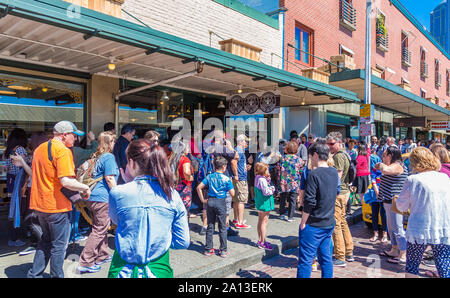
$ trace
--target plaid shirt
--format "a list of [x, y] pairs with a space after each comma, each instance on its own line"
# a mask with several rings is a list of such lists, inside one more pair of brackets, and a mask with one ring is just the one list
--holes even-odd
[[[6, 161], [7, 172], [8, 174], [17, 175], [20, 169], [20, 167], [15, 166], [11, 158], [10, 159], [8, 155], [8, 159]], [[14, 152], [14, 154], [18, 154], [23, 156], [26, 163], [27, 161], [28, 163], [28, 154], [26, 150], [22, 147], [20, 146], [19, 148], [18, 146]]]

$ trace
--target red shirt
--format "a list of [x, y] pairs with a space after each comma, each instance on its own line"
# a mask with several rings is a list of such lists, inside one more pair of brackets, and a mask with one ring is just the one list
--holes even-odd
[[[185, 180], [184, 174], [183, 171], [183, 165], [187, 163], [191, 164], [190, 163], [190, 161], [188, 157], [184, 156], [182, 157], [181, 157], [178, 170], [179, 171], [179, 175], [182, 180], [186, 185], [191, 186], [192, 182], [192, 181]], [[193, 169], [191, 165], [191, 174], [193, 174]]]

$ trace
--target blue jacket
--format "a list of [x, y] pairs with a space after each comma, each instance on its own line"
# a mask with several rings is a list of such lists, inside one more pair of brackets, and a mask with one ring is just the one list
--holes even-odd
[[114, 187], [110, 192], [109, 209], [109, 215], [113, 223], [117, 224], [115, 240], [116, 249], [122, 259], [129, 264], [137, 264], [144, 265], [166, 253], [169, 248], [176, 249], [184, 249], [189, 247], [190, 243], [189, 229], [186, 209], [177, 191], [173, 189], [171, 201], [166, 196], [155, 177], [148, 176], [141, 176], [135, 178], [132, 182]]
[[115, 144], [113, 149], [113, 153], [116, 159], [117, 165], [124, 170], [126, 169], [127, 161], [126, 154], [126, 150], [130, 142], [124, 137], [120, 136], [117, 140]]

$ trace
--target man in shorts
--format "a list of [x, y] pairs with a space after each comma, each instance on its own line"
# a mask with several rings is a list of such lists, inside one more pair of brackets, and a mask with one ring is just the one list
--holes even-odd
[[245, 153], [245, 149], [248, 144], [248, 139], [243, 133], [237, 137], [237, 145], [235, 149], [237, 153], [239, 158], [231, 161], [232, 168], [233, 174], [233, 185], [235, 190], [235, 194], [233, 197], [233, 204], [234, 218], [233, 223], [237, 229], [247, 229], [252, 227], [245, 224], [244, 217], [245, 205], [248, 201], [248, 195], [249, 193], [247, 179], [247, 165]]

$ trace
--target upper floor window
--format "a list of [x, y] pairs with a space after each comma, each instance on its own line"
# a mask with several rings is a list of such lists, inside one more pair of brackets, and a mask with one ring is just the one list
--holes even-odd
[[299, 61], [303, 64], [309, 66], [313, 66], [313, 57], [311, 56], [313, 53], [313, 31], [301, 25], [297, 25], [295, 28], [295, 59]]
[[402, 31], [401, 38], [402, 51], [401, 54], [402, 61], [402, 65], [408, 67], [412, 66], [411, 63], [411, 51], [409, 50], [408, 43], [408, 37], [409, 33]]
[[421, 88], [420, 91], [420, 95], [422, 98], [426, 98], [426, 90], [425, 90]]
[[389, 36], [386, 27], [386, 18], [384, 14], [380, 11], [378, 9], [376, 20], [376, 43], [377, 49], [381, 50], [379, 51], [387, 52], [389, 48]]
[[352, 4], [352, 0], [339, 0], [340, 2], [340, 24], [344, 27], [351, 31], [355, 31], [356, 29], [356, 9], [354, 8]]
[[428, 65], [426, 62], [426, 52], [425, 48], [421, 47], [420, 52], [420, 74], [421, 78], [427, 78], [428, 76]]
[[436, 88], [440, 87], [441, 85], [441, 81], [440, 66], [440, 61], [437, 59], [435, 59], [435, 84]]

